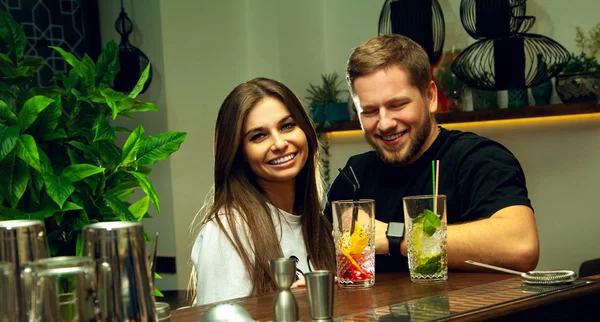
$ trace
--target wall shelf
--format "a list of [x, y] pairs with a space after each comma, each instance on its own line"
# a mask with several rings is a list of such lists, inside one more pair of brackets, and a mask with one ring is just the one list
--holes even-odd
[[[517, 108], [498, 109], [478, 111], [460, 112], [437, 113], [436, 118], [439, 124], [472, 122], [498, 120], [516, 119], [525, 118], [555, 116], [592, 113], [600, 112], [600, 105], [595, 101], [580, 102], [559, 104], [554, 104], [542, 106], [533, 106]], [[342, 131], [355, 130], [360, 130], [361, 128], [358, 120], [333, 123], [330, 127], [324, 128], [320, 125], [315, 130], [321, 133]]]

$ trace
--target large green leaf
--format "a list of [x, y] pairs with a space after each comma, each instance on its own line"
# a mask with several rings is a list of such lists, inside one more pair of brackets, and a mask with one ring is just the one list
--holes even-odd
[[153, 103], [149, 102], [142, 102], [132, 98], [127, 97], [120, 100], [117, 105], [118, 105], [119, 115], [125, 116], [127, 112], [128, 113], [135, 112], [156, 111], [160, 111]]
[[105, 101], [110, 108], [111, 108], [113, 119], [117, 119], [116, 118], [119, 112], [119, 108], [117, 104], [117, 101], [121, 100], [124, 96], [124, 94], [115, 91], [109, 88], [104, 88], [100, 90], [101, 95], [104, 97]]
[[105, 168], [98, 167], [88, 164], [74, 164], [65, 168], [61, 174], [61, 178], [67, 179], [71, 182], [76, 182], [93, 175], [104, 172]]
[[81, 257], [83, 253], [83, 235], [82, 231], [80, 231], [77, 233], [76, 246], [76, 255], [77, 257]]
[[173, 153], [178, 150], [185, 139], [187, 133], [183, 132], [174, 131], [159, 134], [156, 136], [151, 136], [149, 137], [141, 143], [137, 155], [137, 163], [145, 165], [152, 164], [163, 160], [170, 156]]
[[17, 143], [19, 137], [20, 129], [18, 126], [13, 126], [7, 127], [0, 124], [0, 161], [2, 160], [13, 150]]
[[44, 110], [48, 106], [56, 100], [42, 96], [34, 96], [26, 101], [23, 106], [18, 116], [18, 122], [20, 127], [23, 132], [28, 129], [31, 124], [36, 120], [40, 112]]
[[68, 64], [72, 66], [75, 71], [85, 82], [87, 86], [93, 85], [94, 81], [94, 75], [95, 71], [89, 66], [85, 63], [79, 60], [73, 55], [65, 51], [61, 48], [56, 46], [48, 46], [51, 48], [59, 52], [63, 57]]
[[19, 61], [23, 57], [27, 41], [26, 37], [22, 28], [13, 18], [11, 15], [4, 11], [0, 11], [0, 36], [4, 41], [5, 46], [8, 48], [9, 52], [14, 55], [13, 60], [15, 63]]
[[26, 57], [28, 58], [24, 58], [20, 61], [18, 63], [19, 66], [23, 66], [40, 67], [48, 64], [42, 59], [38, 57]]
[[106, 141], [100, 141], [92, 143], [94, 147], [95, 147], [103, 161], [107, 164], [107, 167], [111, 167], [119, 164], [121, 157], [121, 152], [112, 142]]
[[27, 134], [24, 134], [19, 137], [16, 147], [16, 152], [19, 158], [24, 161], [40, 173], [42, 171], [40, 165], [40, 159], [37, 145], [33, 137]]
[[141, 173], [133, 171], [129, 173], [131, 174], [137, 179], [141, 186], [143, 191], [148, 195], [150, 199], [155, 205], [158, 212], [160, 213], [160, 200], [154, 189], [153, 185], [152, 184], [149, 180], [147, 176]]
[[48, 141], [56, 140], [60, 139], [64, 139], [68, 138], [68, 137], [64, 129], [62, 128], [58, 128], [54, 131], [50, 133], [42, 135], [43, 140]]
[[12, 208], [16, 207], [19, 201], [25, 192], [30, 178], [29, 168], [27, 164], [17, 157], [16, 152], [12, 152], [4, 158], [0, 164], [0, 178], [2, 179], [2, 183], [0, 186], [4, 199], [10, 204]]
[[0, 119], [3, 119], [7, 121], [7, 124], [11, 125], [15, 125], [19, 122], [18, 121], [16, 116], [12, 110], [4, 101], [0, 100]]
[[147, 80], [149, 76], [150, 69], [151, 67], [149, 62], [148, 64], [142, 73], [134, 89], [127, 95], [131, 98], [136, 98], [138, 94], [142, 91]]
[[135, 160], [137, 157], [137, 151], [139, 147], [138, 143], [143, 141], [145, 132], [144, 127], [140, 124], [129, 136], [125, 143], [123, 148], [122, 159], [120, 164], [123, 165]]
[[141, 199], [137, 201], [133, 204], [128, 207], [128, 208], [135, 218], [139, 221], [142, 219], [148, 210], [149, 202], [149, 196], [146, 196]]
[[2, 206], [0, 202], [0, 221], [8, 220], [12, 220], [23, 215], [24, 213], [23, 211], [19, 209], [15, 209]]
[[62, 176], [57, 176], [53, 174], [43, 176], [48, 196], [62, 209], [64, 203], [74, 191], [74, 188], [71, 182], [66, 178]]
[[114, 211], [114, 212], [118, 217], [121, 221], [128, 221], [132, 222], [137, 220], [136, 219], [128, 208], [123, 201], [122, 201], [115, 196], [109, 193], [102, 194], [102, 196], [107, 206]]
[[40, 202], [40, 199], [41, 191], [44, 185], [43, 176], [39, 172], [35, 171], [30, 171], [30, 180], [28, 184], [29, 186], [29, 190], [30, 196], [39, 206]]
[[72, 225], [71, 229], [75, 231], [81, 231], [83, 228], [91, 223], [87, 214], [83, 208], [81, 211], [77, 212], [77, 213], [72, 219]]
[[140, 184], [137, 179], [132, 180], [123, 182], [119, 184], [112, 188], [107, 191], [108, 192], [114, 195], [120, 199], [121, 200], [125, 200], [134, 193], [137, 188], [140, 188]]
[[51, 104], [39, 114], [37, 121], [36, 126], [35, 126], [41, 135], [47, 135], [53, 132], [57, 128], [59, 120], [62, 114], [62, 101], [60, 96], [58, 96], [55, 102]]
[[85, 53], [83, 59], [82, 58], [82, 63], [86, 64], [87, 66], [93, 70], [94, 70], [94, 76], [95, 74], [95, 68], [96, 68], [95, 64], [91, 58], [87, 53]]
[[94, 142], [105, 140], [111, 141], [111, 142], [115, 140], [116, 138], [115, 133], [113, 128], [106, 118], [102, 115], [100, 115], [97, 122], [95, 126], [95, 133]]
[[107, 84], [113, 81], [116, 75], [120, 71], [119, 56], [119, 52], [117, 44], [112, 40], [110, 40], [103, 49], [96, 63], [96, 84], [104, 83]]
[[53, 168], [51, 162], [49, 158], [43, 150], [38, 147], [38, 153], [40, 162], [41, 170], [41, 174], [44, 175], [52, 174], [53, 172]]
[[4, 75], [4, 79], [6, 80], [13, 79], [19, 76], [17, 68], [16, 69], [12, 61], [12, 60], [5, 55], [0, 55], [1, 59], [0, 60], [0, 72]]

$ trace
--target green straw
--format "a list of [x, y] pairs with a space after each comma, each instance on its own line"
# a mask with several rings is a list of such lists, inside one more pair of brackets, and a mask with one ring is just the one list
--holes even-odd
[[435, 176], [435, 160], [432, 160], [432, 196], [435, 196], [436, 194]]

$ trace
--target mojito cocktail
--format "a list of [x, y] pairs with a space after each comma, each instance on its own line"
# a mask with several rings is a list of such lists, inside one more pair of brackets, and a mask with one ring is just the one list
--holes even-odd
[[[438, 195], [434, 203], [434, 196], [423, 196], [407, 197], [403, 199], [404, 205], [407, 244], [410, 276], [413, 282], [441, 281], [447, 280], [448, 275], [446, 246], [447, 242], [446, 223], [446, 199], [444, 195]], [[432, 209], [436, 209], [435, 213]]]

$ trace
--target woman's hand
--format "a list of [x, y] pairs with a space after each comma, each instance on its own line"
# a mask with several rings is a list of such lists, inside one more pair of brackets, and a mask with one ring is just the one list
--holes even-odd
[[305, 279], [303, 278], [300, 279], [294, 282], [291, 286], [291, 288], [304, 287], [306, 286]]

